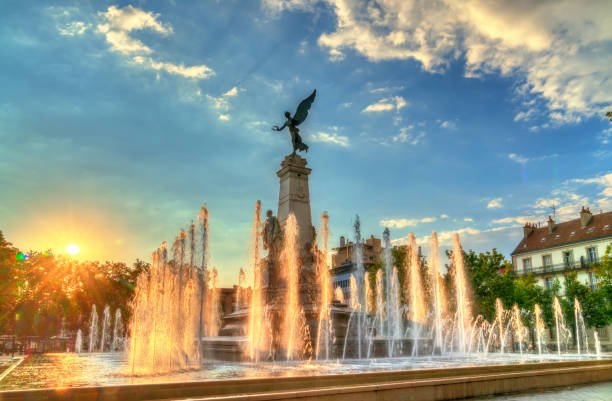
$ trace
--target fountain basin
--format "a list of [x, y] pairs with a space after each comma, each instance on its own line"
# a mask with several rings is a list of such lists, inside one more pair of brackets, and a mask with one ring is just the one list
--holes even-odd
[[201, 399], [273, 399], [278, 400], [304, 398], [321, 400], [364, 399], [443, 400], [563, 386], [591, 383], [612, 380], [612, 359], [563, 361], [494, 365], [475, 365], [462, 367], [334, 374], [313, 376], [252, 378], [169, 383], [135, 384], [73, 388], [9, 391], [0, 392], [0, 401], [42, 400], [116, 400], [120, 399], [141, 400], [194, 398]]

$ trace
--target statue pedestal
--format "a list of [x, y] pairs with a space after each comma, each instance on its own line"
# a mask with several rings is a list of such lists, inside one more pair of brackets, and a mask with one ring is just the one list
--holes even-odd
[[297, 154], [292, 154], [285, 157], [281, 164], [281, 169], [276, 173], [280, 180], [279, 200], [277, 218], [283, 228], [290, 213], [295, 214], [299, 229], [299, 250], [310, 249], [314, 240], [314, 227], [312, 226], [308, 179], [311, 169], [306, 167], [308, 161]]

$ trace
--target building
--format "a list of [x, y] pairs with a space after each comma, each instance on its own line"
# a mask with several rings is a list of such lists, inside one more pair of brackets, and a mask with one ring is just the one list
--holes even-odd
[[[583, 207], [578, 218], [562, 223], [557, 223], [549, 216], [547, 224], [542, 227], [529, 223], [523, 227], [524, 237], [511, 254], [513, 270], [520, 275], [533, 273], [543, 288], [550, 288], [557, 278], [562, 287], [560, 292], [564, 293], [564, 282], [563, 277], [570, 272], [576, 272], [579, 281], [593, 288], [597, 285], [598, 280], [593, 271], [593, 263], [600, 261], [608, 246], [612, 245], [612, 212], [593, 214], [589, 209]], [[606, 344], [609, 348], [612, 343], [612, 326], [598, 330], [602, 345]]]
[[598, 262], [608, 246], [612, 244], [612, 212], [592, 214], [588, 208], [582, 208], [579, 218], [558, 224], [550, 217], [546, 226], [541, 227], [528, 223], [523, 227], [524, 237], [512, 253], [512, 262], [514, 271], [518, 274], [534, 273], [543, 287], [549, 288], [556, 277], [563, 284], [562, 276], [571, 271], [576, 271], [580, 281], [592, 287], [596, 285], [597, 279], [594, 275], [592, 269], [593, 263]]
[[[338, 287], [342, 288], [345, 300], [350, 299], [350, 277], [356, 271], [355, 248], [355, 243], [346, 240], [344, 236], [341, 236], [339, 246], [332, 249], [336, 252], [332, 254], [332, 264], [331, 273], [334, 290]], [[362, 243], [363, 262], [365, 266], [370, 266], [380, 261], [382, 247], [380, 238], [375, 238], [373, 235]]]

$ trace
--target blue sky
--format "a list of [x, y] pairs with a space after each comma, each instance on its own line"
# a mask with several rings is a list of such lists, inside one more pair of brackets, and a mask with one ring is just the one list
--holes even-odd
[[481, 251], [496, 247], [507, 256], [519, 240], [525, 221], [543, 221], [555, 203], [558, 220], [576, 218], [582, 204], [594, 211], [612, 211], [612, 126], [603, 113], [612, 107], [612, 25], [607, 1], [571, 2], [483, 1], [422, 3], [409, 1], [257, 1], [165, 2], [33, 2], [3, 1], [0, 11], [0, 230], [21, 249], [56, 249], [59, 254], [70, 241], [81, 245], [83, 259], [145, 260], [161, 241], [171, 239], [194, 218], [205, 201], [211, 213], [211, 263], [219, 268], [224, 286], [236, 281], [238, 268], [245, 265], [253, 203], [260, 198], [264, 208], [276, 209], [278, 183], [275, 173], [284, 155], [292, 151], [288, 132], [274, 133], [269, 127], [283, 122], [283, 111], [293, 112], [298, 102], [316, 88], [318, 96], [301, 131], [310, 149], [308, 154], [313, 221], [324, 210], [329, 212], [333, 247], [340, 235], [349, 235], [355, 214], [360, 214], [365, 234], [379, 236], [388, 225], [397, 244], [412, 231], [423, 241], [435, 229], [444, 245], [457, 230], [465, 247]]

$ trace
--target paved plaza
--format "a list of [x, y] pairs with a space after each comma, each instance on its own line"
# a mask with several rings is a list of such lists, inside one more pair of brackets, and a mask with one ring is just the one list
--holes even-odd
[[536, 392], [529, 392], [518, 394], [499, 396], [492, 396], [473, 398], [469, 399], [474, 400], [516, 401], [612, 401], [612, 382], [605, 382], [592, 385], [582, 386], [571, 386], [560, 388], [543, 390]]

